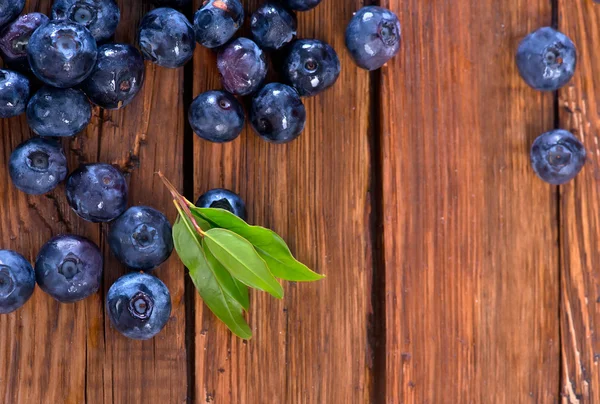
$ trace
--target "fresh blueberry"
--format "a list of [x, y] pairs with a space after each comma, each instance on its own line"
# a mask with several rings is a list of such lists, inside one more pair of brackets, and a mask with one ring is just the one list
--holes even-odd
[[30, 93], [30, 87], [29, 80], [23, 75], [12, 71], [0, 69], [0, 118], [7, 118], [17, 116], [24, 112], [26, 108]]
[[226, 210], [234, 214], [244, 220], [246, 220], [246, 210], [245, 203], [239, 195], [227, 189], [217, 188], [208, 191], [200, 196], [196, 203], [196, 206], [202, 208], [218, 208]]
[[143, 206], [135, 206], [130, 208], [111, 225], [108, 237], [108, 243], [113, 254], [125, 265], [134, 270], [151, 270], [157, 267], [169, 258], [173, 249], [172, 230], [171, 225], [165, 216], [160, 212], [152, 208]]
[[346, 46], [351, 56], [359, 67], [369, 70], [373, 70], [378, 69], [397, 54], [400, 48], [401, 40], [401, 27], [397, 16], [391, 10], [376, 6], [367, 6], [360, 9], [353, 17], [346, 28], [345, 37]]
[[0, 0], [0, 27], [4, 26], [17, 18], [24, 8], [26, 0]]
[[261, 47], [267, 49], [279, 49], [288, 43], [292, 41], [296, 34], [297, 23], [296, 16], [277, 3], [266, 3], [257, 9], [251, 18], [251, 29], [255, 42]]
[[540, 135], [534, 142], [532, 146], [530, 155], [532, 167], [537, 175], [544, 181], [554, 185], [564, 184], [574, 178], [581, 170], [585, 164], [586, 152], [582, 143], [573, 135], [569, 131], [563, 130], [554, 130]]
[[27, 57], [27, 49], [30, 37], [38, 27], [48, 22], [48, 17], [40, 13], [29, 13], [21, 16], [16, 20], [4, 28], [0, 35], [0, 55], [7, 65], [16, 70], [29, 73], [30, 69]]
[[96, 62], [97, 52], [96, 42], [91, 33], [84, 26], [74, 23], [66, 21], [51, 21], [35, 30], [29, 41], [28, 49], [28, 58], [32, 71], [41, 81], [52, 86], [62, 88], [72, 87], [82, 82], [91, 72]]
[[183, 8], [192, 2], [190, 1], [192, 0], [153, 0], [154, 4], [155, 4], [160, 7], [166, 7], [179, 8], [179, 9]]
[[35, 286], [35, 273], [30, 263], [22, 255], [10, 250], [0, 250], [0, 314], [5, 314], [10, 313], [23, 306], [29, 299], [33, 293]]
[[282, 3], [287, 7], [292, 10], [299, 11], [306, 11], [316, 7], [316, 6], [320, 4], [321, 0], [282, 0]]
[[208, 141], [220, 143], [231, 141], [238, 137], [243, 128], [245, 119], [243, 107], [234, 96], [224, 91], [209, 91], [201, 94], [195, 98], [190, 107], [188, 117], [191, 127], [198, 136]]
[[33, 195], [38, 195], [47, 193], [54, 189], [58, 184], [64, 180], [67, 174], [67, 160], [62, 147], [59, 142], [53, 139], [43, 138], [33, 138], [22, 143], [12, 152], [9, 162], [9, 173], [13, 183], [20, 191]]
[[239, 0], [207, 0], [199, 10], [194, 14], [194, 28], [196, 39], [198, 43], [208, 48], [213, 48], [221, 46], [228, 42], [242, 25], [244, 18], [244, 11], [242, 5]]
[[182, 13], [170, 8], [158, 8], [146, 14], [140, 23], [138, 39], [140, 48], [145, 58], [161, 66], [169, 68], [174, 68], [181, 67], [191, 59], [196, 45], [194, 31], [191, 25], [187, 19]]
[[217, 66], [220, 73], [224, 88], [231, 93], [238, 95], [247, 95], [256, 91], [265, 79], [267, 72], [267, 67], [265, 55], [262, 51], [253, 41], [246, 38], [238, 38], [230, 43], [218, 54], [217, 61]]
[[129, 104], [139, 92], [144, 82], [145, 66], [141, 53], [133, 46], [126, 44], [107, 44], [99, 47], [97, 62], [91, 74], [82, 84], [82, 88], [93, 103], [105, 109], [119, 109]]
[[66, 184], [66, 194], [67, 200], [72, 209], [82, 218], [91, 222], [108, 222], [116, 218], [124, 212], [127, 206], [128, 186], [122, 173], [112, 165], [101, 163], [84, 164], [69, 175]]
[[107, 294], [106, 301], [108, 316], [113, 326], [122, 334], [130, 339], [145, 340], [152, 338], [162, 330], [170, 317], [171, 309], [171, 299], [169, 291], [165, 284], [156, 277], [145, 273], [133, 272], [120, 277], [110, 288]]
[[304, 128], [306, 116], [305, 108], [297, 92], [292, 88], [284, 84], [278, 83], [270, 83], [263, 87], [253, 98], [250, 113], [250, 120], [255, 131], [264, 139], [273, 143], [284, 143], [292, 141], [300, 135]]
[[49, 240], [41, 249], [37, 257], [35, 265], [35, 274], [37, 282], [41, 289], [60, 302], [65, 303], [72, 303], [83, 299], [97, 292], [100, 287], [103, 269], [103, 258], [98, 246], [88, 239], [74, 235], [60, 235]]
[[575, 46], [571, 40], [564, 34], [550, 27], [543, 27], [529, 34], [521, 42], [516, 53], [516, 62], [520, 75], [528, 85], [537, 90], [546, 91], [556, 91], [568, 83], [573, 76], [576, 66], [577, 56]]
[[27, 118], [28, 124], [33, 131], [40, 136], [57, 137], [67, 137], [72, 136], [84, 130], [89, 123], [91, 118], [91, 106], [86, 96], [81, 90], [72, 88], [62, 89], [47, 86], [43, 87], [32, 97], [27, 106]]
[[329, 45], [323, 41], [311, 39], [297, 40], [292, 44], [283, 66], [283, 75], [286, 81], [292, 85], [298, 92], [302, 96], [313, 96], [325, 90], [333, 85], [337, 79], [340, 73], [340, 62], [334, 49]]
[[52, 9], [52, 19], [57, 20], [66, 20], [83, 25], [89, 30], [97, 42], [102, 42], [111, 38], [114, 34], [120, 19], [120, 10], [114, 0], [55, 0]]

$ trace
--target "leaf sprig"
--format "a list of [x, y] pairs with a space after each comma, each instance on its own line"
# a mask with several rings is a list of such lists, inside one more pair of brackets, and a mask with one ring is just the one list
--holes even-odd
[[173, 228], [173, 237], [175, 249], [181, 260], [188, 269], [192, 281], [207, 306], [234, 334], [244, 339], [251, 339], [252, 333], [243, 316], [243, 311], [249, 309], [249, 299], [248, 286], [264, 291], [279, 299], [283, 298], [284, 292], [277, 278], [290, 281], [316, 281], [325, 277], [313, 271], [295, 259], [283, 239], [272, 230], [258, 226], [250, 225], [227, 210], [215, 208], [199, 208], [182, 196], [166, 177], [160, 171], [158, 174], [173, 196], [173, 202], [179, 214]]

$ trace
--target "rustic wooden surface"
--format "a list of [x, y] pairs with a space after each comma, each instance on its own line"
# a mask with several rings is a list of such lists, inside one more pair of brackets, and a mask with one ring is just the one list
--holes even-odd
[[[401, 53], [378, 73], [356, 69], [344, 47], [343, 30], [352, 13], [364, 4], [358, 0], [326, 0], [316, 9], [299, 15], [299, 36], [321, 38], [337, 48], [343, 71], [334, 89], [305, 101], [308, 119], [304, 135], [289, 145], [268, 145], [247, 128], [237, 140], [225, 145], [211, 144], [194, 136], [186, 122], [187, 106], [198, 93], [220, 87], [213, 51], [198, 47], [193, 62], [173, 71], [148, 64], [145, 89], [129, 107], [114, 113], [97, 109], [86, 132], [64, 142], [72, 170], [81, 162], [101, 161], [117, 164], [128, 174], [131, 204], [149, 204], [176, 218], [170, 197], [153, 173], [161, 169], [191, 200], [212, 187], [229, 187], [246, 199], [250, 222], [273, 228], [285, 238], [298, 258], [328, 277], [316, 284], [286, 283], [282, 302], [254, 291], [248, 320], [255, 335], [248, 343], [232, 336], [202, 303], [175, 255], [156, 272], [172, 291], [173, 315], [164, 331], [150, 342], [129, 341], [112, 329], [104, 313], [103, 300], [109, 285], [126, 270], [109, 253], [105, 242], [107, 228], [79, 220], [66, 204], [63, 185], [42, 198], [23, 195], [11, 185], [6, 166], [12, 148], [32, 135], [23, 116], [0, 121], [0, 156], [5, 173], [0, 175], [0, 247], [18, 250], [33, 262], [41, 245], [53, 235], [72, 232], [86, 236], [100, 244], [106, 259], [102, 292], [80, 303], [61, 306], [37, 288], [31, 301], [17, 312], [0, 317], [0, 403], [268, 403], [600, 403], [600, 342], [595, 329], [600, 326], [600, 230], [600, 198], [598, 157], [600, 50], [600, 6], [589, 0], [539, 0], [500, 2], [489, 0], [390, 0], [380, 3], [398, 13], [404, 30]], [[557, 94], [533, 92], [518, 76], [512, 57], [520, 39], [534, 28], [555, 24], [575, 41], [580, 55], [576, 78]], [[528, 152], [534, 137], [556, 126], [572, 130], [586, 145], [589, 158], [583, 173], [573, 183], [555, 188], [539, 181], [529, 167]], [[134, 43], [137, 21], [152, 7], [147, 0], [119, 1], [123, 17], [115, 40]], [[30, 0], [26, 10], [49, 12], [50, 0]], [[244, 2], [248, 17], [261, 1]]]

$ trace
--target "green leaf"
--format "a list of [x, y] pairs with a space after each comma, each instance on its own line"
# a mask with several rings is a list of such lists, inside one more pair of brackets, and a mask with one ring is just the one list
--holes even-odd
[[225, 291], [207, 260], [199, 236], [193, 231], [193, 227], [187, 218], [179, 216], [173, 228], [173, 237], [175, 248], [181, 260], [188, 269], [191, 278], [206, 305], [236, 335], [244, 339], [250, 339], [252, 335], [251, 331], [243, 316], [242, 306]]
[[269, 293], [275, 297], [279, 298], [283, 298], [283, 289], [279, 283], [272, 274], [265, 262], [250, 243], [239, 235], [226, 229], [214, 228], [205, 232], [204, 237], [204, 241], [209, 249], [220, 263], [236, 278], [247, 285]]
[[205, 243], [203, 243], [203, 250], [207, 261], [221, 286], [228, 295], [236, 300], [247, 312], [249, 308], [249, 299], [248, 288], [243, 284], [234, 278], [232, 276], [214, 256], [210, 251]]
[[191, 208], [192, 214], [197, 218], [209, 223], [214, 227], [218, 227], [225, 228], [243, 237], [254, 245], [256, 251], [266, 263], [272, 273], [275, 277], [290, 281], [315, 281], [324, 278], [324, 276], [313, 271], [303, 264], [294, 258], [285, 242], [281, 237], [271, 230], [263, 227], [249, 225], [244, 221], [227, 210], [211, 208]]

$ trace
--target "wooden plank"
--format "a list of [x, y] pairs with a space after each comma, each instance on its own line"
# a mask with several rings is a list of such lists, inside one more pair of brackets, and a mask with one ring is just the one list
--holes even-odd
[[600, 52], [598, 41], [600, 34], [600, 5], [590, 2], [575, 2], [559, 1], [559, 29], [567, 34], [575, 43], [578, 49], [578, 67], [573, 81], [559, 92], [560, 127], [571, 130], [585, 145], [588, 155], [588, 161], [582, 172], [574, 181], [561, 187], [560, 205], [562, 258], [560, 319], [561, 327], [562, 376], [560, 389], [565, 403], [600, 403], [600, 339], [597, 334], [597, 329], [600, 325], [600, 279], [598, 268], [600, 257], [598, 246], [600, 240], [599, 227], [600, 211], [598, 175], [599, 158], [598, 133], [600, 126], [600, 85], [598, 78], [600, 71], [597, 62]]
[[[41, 245], [53, 235], [67, 232], [83, 235], [98, 243], [104, 251], [105, 265], [104, 283], [101, 292], [81, 302], [71, 305], [60, 305], [37, 288], [32, 300], [19, 312], [0, 318], [0, 337], [4, 342], [0, 351], [0, 359], [5, 365], [0, 370], [0, 382], [0, 396], [3, 402], [127, 403], [140, 402], [147, 396], [159, 402], [185, 402], [187, 393], [183, 283], [183, 268], [175, 257], [155, 272], [170, 288], [173, 304], [172, 317], [164, 331], [151, 341], [141, 342], [128, 340], [113, 330], [104, 314], [104, 296], [111, 284], [127, 271], [111, 255], [105, 242], [108, 226], [87, 223], [77, 217], [67, 205], [62, 185], [48, 196], [32, 197], [20, 193], [13, 187], [6, 172], [0, 176], [2, 183], [0, 202], [4, 209], [0, 219], [0, 241], [3, 248], [12, 248], [22, 252], [33, 261]], [[146, 86], [133, 103], [120, 112], [103, 112], [95, 108], [91, 124], [86, 131], [75, 138], [64, 142], [71, 171], [80, 163], [101, 161], [116, 164], [129, 174], [130, 204], [145, 204], [166, 212], [171, 220], [176, 216], [168, 193], [153, 174], [160, 169], [178, 185], [182, 185], [183, 135], [183, 69], [169, 70], [147, 64]], [[137, 23], [150, 6], [119, 1], [123, 19], [116, 35], [116, 41], [134, 43]], [[2, 154], [7, 162], [11, 151], [17, 144], [31, 136], [24, 116], [1, 122]], [[27, 8], [32, 11], [49, 11], [51, 2], [32, 2]]]
[[490, 0], [432, 1], [394, 0], [385, 3], [397, 12], [403, 25], [403, 45], [400, 55], [382, 71], [381, 91], [384, 243], [386, 287], [386, 403], [550, 403], [558, 401], [559, 349], [557, 312], [559, 303], [556, 190], [537, 179], [528, 165], [529, 146], [537, 135], [553, 127], [553, 94], [540, 94], [526, 87], [515, 69], [514, 54], [520, 39], [533, 29], [551, 22], [551, 6], [547, 0], [500, 2]]
[[[240, 193], [247, 203], [250, 222], [272, 228], [283, 236], [299, 259], [327, 276], [326, 280], [313, 284], [285, 284], [286, 298], [280, 302], [263, 293], [252, 292], [249, 321], [255, 337], [246, 343], [231, 335], [197, 298], [195, 347], [196, 367], [195, 401], [222, 403], [355, 403], [367, 401], [371, 392], [367, 336], [370, 305], [371, 259], [369, 222], [370, 202], [369, 188], [370, 164], [368, 129], [369, 97], [369, 75], [354, 66], [344, 48], [342, 27], [360, 5], [358, 1], [327, 0], [313, 11], [299, 14], [300, 37], [315, 37], [333, 44], [341, 59], [342, 73], [335, 87], [322, 95], [306, 100], [307, 126], [301, 137], [289, 145], [271, 145], [258, 138], [249, 127], [232, 143], [220, 146], [195, 138], [194, 197], [213, 187], [226, 187]], [[221, 87], [212, 50], [198, 49], [194, 62], [194, 94]], [[244, 6], [249, 16], [258, 5], [259, 1], [251, 1]]]

